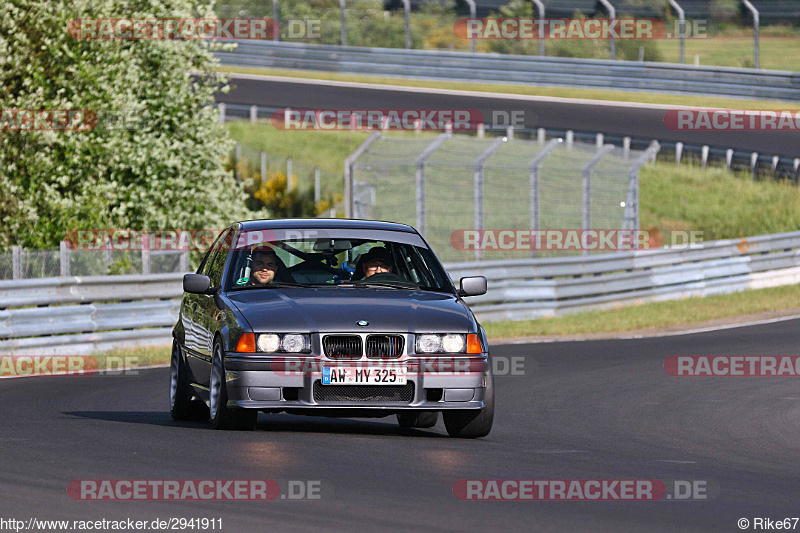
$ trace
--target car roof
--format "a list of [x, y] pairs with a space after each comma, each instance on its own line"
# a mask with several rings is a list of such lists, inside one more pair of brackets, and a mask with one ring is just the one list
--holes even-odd
[[267, 219], [243, 221], [239, 222], [243, 231], [251, 231], [273, 229], [356, 229], [398, 231], [408, 233], [417, 233], [415, 229], [408, 225], [392, 222], [355, 219], [307, 218], [298, 218], [294, 219]]

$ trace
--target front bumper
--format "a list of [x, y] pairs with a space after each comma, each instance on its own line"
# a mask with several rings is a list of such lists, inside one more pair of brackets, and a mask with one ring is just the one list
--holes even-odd
[[[256, 409], [272, 412], [313, 410], [337, 412], [365, 411], [389, 414], [396, 411], [419, 410], [480, 409], [484, 407], [486, 376], [489, 371], [488, 354], [428, 357], [404, 356], [395, 359], [346, 361], [329, 359], [318, 355], [293, 357], [281, 356], [247, 355], [232, 353], [225, 356], [225, 361], [228, 407]], [[315, 383], [322, 379], [322, 366], [337, 365], [381, 366], [387, 364], [404, 366], [407, 371], [407, 383], [412, 384], [413, 393], [409, 393], [410, 400], [390, 400], [370, 398], [339, 400], [331, 400], [315, 396]], [[348, 387], [358, 393], [366, 386], [381, 391], [384, 385], [316, 385], [318, 394], [321, 387], [330, 388]]]

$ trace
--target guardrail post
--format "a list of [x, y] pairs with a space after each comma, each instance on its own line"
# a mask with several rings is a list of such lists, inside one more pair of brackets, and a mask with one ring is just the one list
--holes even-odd
[[702, 167], [708, 166], [707, 165], [708, 158], [709, 152], [709, 146], [707, 145], [703, 145], [701, 149], [701, 163]]
[[729, 170], [731, 168], [734, 151], [733, 149], [727, 149], [726, 152], [726, 166]]
[[279, 19], [278, 0], [272, 0], [273, 14], [273, 21], [274, 19], [273, 27], [276, 31], [274, 33], [273, 37], [273, 41], [280, 41], [280, 34], [279, 27], [280, 29]]
[[[546, 144], [542, 151], [537, 154], [531, 161], [529, 166], [530, 170], [529, 182], [530, 194], [530, 222], [532, 230], [538, 230], [540, 225], [539, 208], [539, 167], [541, 163], [563, 140], [559, 138], [553, 139]], [[537, 252], [535, 246], [532, 246], [531, 253], [532, 257], [537, 257]]]
[[680, 49], [680, 63], [685, 65], [685, 15], [684, 11], [678, 3], [674, 0], [669, 0], [669, 4], [677, 11], [679, 19], [679, 27]]
[[758, 152], [751, 152], [751, 167], [752, 177], [753, 181], [757, 181], [758, 175], [758, 159], [759, 155]]
[[352, 218], [353, 214], [353, 168], [355, 163], [358, 159], [380, 136], [380, 132], [373, 131], [366, 140], [349, 155], [345, 161], [345, 171], [344, 182], [345, 189], [344, 194], [345, 198], [344, 202], [345, 206], [345, 218]]
[[12, 247], [12, 279], [16, 280], [18, 279], [22, 279], [22, 246], [17, 245]]
[[485, 126], [483, 123], [479, 123], [477, 127], [477, 133], [476, 131], [477, 138], [484, 138], [485, 134]]
[[506, 132], [506, 136], [509, 141], [510, 141], [514, 139], [514, 131], [515, 131], [513, 126], [508, 126]]
[[404, 8], [405, 30], [405, 49], [411, 49], [410, 19], [410, 0], [402, 0]]
[[566, 146], [569, 148], [573, 148], [574, 134], [573, 130], [567, 130], [566, 133]]
[[[609, 0], [599, 0], [606, 8], [609, 12], [609, 18], [613, 21], [616, 17], [616, 11], [614, 7]], [[615, 61], [615, 41], [612, 35], [610, 38], [610, 58]]]
[[[583, 203], [582, 204], [582, 229], [585, 231], [591, 229], [591, 173], [593, 169], [607, 153], [614, 149], [614, 145], [606, 145], [600, 149], [590, 161], [583, 167], [582, 174]], [[583, 250], [583, 255], [588, 255], [588, 250]]]
[[627, 160], [629, 158], [630, 152], [631, 139], [628, 135], [623, 138], [623, 158]]
[[219, 104], [218, 102], [218, 120], [220, 124], [224, 124], [226, 120], [226, 105], [224, 102], [220, 102]]
[[250, 122], [252, 123], [256, 123], [257, 121], [257, 117], [258, 109], [256, 105], [252, 105], [250, 108]]
[[603, 147], [604, 143], [604, 135], [601, 133], [597, 133], [596, 136], [596, 146], [597, 150], [599, 150]]
[[67, 241], [61, 241], [59, 245], [60, 259], [60, 276], [65, 277], [70, 276], [70, 252]]
[[[468, 3], [470, 11], [470, 19], [476, 19], [476, 5], [474, 0], [464, 0]], [[473, 34], [470, 40], [470, 52], [475, 54], [476, 50], [476, 42], [475, 37]]]
[[676, 165], [679, 165], [681, 161], [684, 144], [681, 142], [676, 142], [675, 155]]
[[775, 179], [777, 174], [777, 169], [779, 162], [779, 156], [773, 156], [772, 161], [773, 179]]
[[750, 10], [753, 16], [754, 26], [754, 62], [755, 68], [759, 68], [759, 33], [760, 19], [759, 12], [751, 2], [747, 0], [743, 0], [745, 7]]
[[341, 46], [347, 46], [346, 27], [346, 16], [345, 12], [346, 8], [345, 4], [345, 0], [339, 0], [340, 10], [340, 24]]
[[544, 143], [546, 139], [546, 129], [544, 128], [538, 128], [537, 131], [537, 142], [542, 143]]
[[141, 252], [142, 266], [142, 275], [149, 275], [151, 272], [151, 266], [150, 243], [150, 235], [145, 233], [142, 237], [142, 248]]
[[543, 19], [545, 19], [545, 6], [541, 0], [531, 0], [536, 6], [538, 10], [539, 14], [538, 20], [540, 20], [539, 29], [539, 56], [545, 56], [545, 41], [544, 24]]

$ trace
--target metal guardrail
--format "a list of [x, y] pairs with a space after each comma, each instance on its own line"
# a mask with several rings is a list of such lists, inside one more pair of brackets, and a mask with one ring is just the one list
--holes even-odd
[[232, 41], [240, 44], [235, 51], [216, 53], [223, 64], [231, 65], [270, 68], [303, 69], [456, 81], [518, 83], [605, 89], [641, 90], [685, 94], [711, 94], [722, 96], [800, 101], [800, 73], [783, 71], [725, 67], [697, 66], [650, 62], [620, 61], [421, 50], [411, 50], [353, 47], [265, 41]]
[[[800, 283], [800, 236], [798, 232], [710, 242], [683, 249], [664, 248], [595, 256], [458, 263], [445, 265], [454, 281], [463, 276], [484, 275], [489, 279], [489, 293], [469, 300], [470, 305], [481, 321], [530, 319], [645, 302], [734, 292], [754, 288]], [[180, 303], [182, 274], [157, 275], [70, 277], [0, 282], [0, 354], [81, 354], [121, 347], [170, 343], [172, 325], [176, 322]]]

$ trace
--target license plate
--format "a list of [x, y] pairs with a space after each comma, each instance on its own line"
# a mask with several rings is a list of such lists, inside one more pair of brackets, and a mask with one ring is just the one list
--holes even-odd
[[322, 385], [405, 385], [407, 380], [406, 369], [401, 367], [381, 368], [364, 368], [329, 366], [322, 366]]

